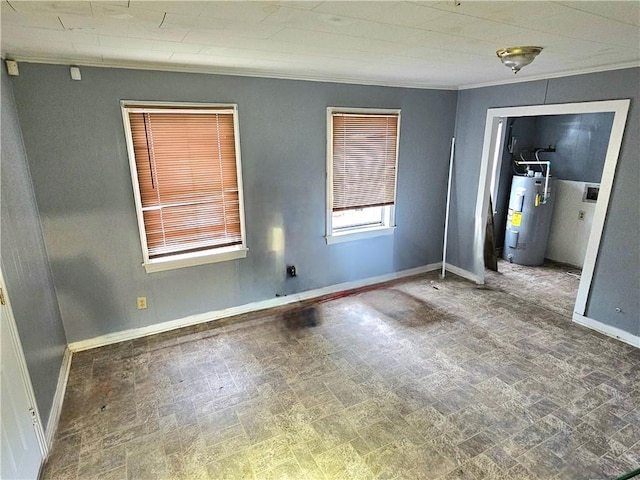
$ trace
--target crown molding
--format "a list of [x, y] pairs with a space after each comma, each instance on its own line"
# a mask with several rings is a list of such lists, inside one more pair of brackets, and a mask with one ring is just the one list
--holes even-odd
[[10, 59], [18, 62], [60, 65], [70, 65], [84, 67], [114, 68], [169, 72], [219, 75], [288, 80], [333, 83], [401, 88], [427, 89], [457, 91], [520, 83], [594, 73], [640, 67], [640, 61], [622, 63], [590, 68], [564, 71], [562, 72], [522, 76], [486, 82], [456, 85], [431, 84], [427, 82], [396, 82], [358, 78], [333, 76], [289, 74], [273, 71], [261, 71], [245, 69], [223, 68], [212, 66], [199, 66], [180, 64], [124, 62], [106, 62], [58, 57], [50, 58], [31, 56], [11, 55], [4, 52], [1, 56], [2, 60]]
[[523, 77], [514, 78], [515, 75], [510, 79], [473, 84], [464, 84], [457, 87], [458, 90], [465, 90], [488, 87], [519, 83], [542, 80], [594, 73], [598, 73], [631, 68], [640, 67], [640, 61], [629, 62], [585, 69], [571, 70], [555, 73], [541, 74]]
[[334, 83], [401, 88], [444, 90], [454, 91], [459, 88], [454, 85], [448, 85], [411, 82], [397, 82], [359, 78], [335, 76], [289, 74], [273, 71], [261, 71], [245, 69], [225, 68], [179, 64], [123, 62], [102, 62], [98, 61], [55, 57], [50, 58], [3, 54], [3, 58], [7, 57], [18, 62], [60, 65], [70, 65], [82, 67], [116, 68], [142, 70], [219, 75], [304, 81]]

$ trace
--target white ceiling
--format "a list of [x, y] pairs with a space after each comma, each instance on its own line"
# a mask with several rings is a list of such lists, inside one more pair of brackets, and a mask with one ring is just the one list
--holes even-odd
[[[640, 65], [640, 1], [581, 1], [565, 2], [533, 1], [455, 1], [429, 2], [386, 1], [238, 1], [208, 2], [180, 1], [168, 2], [131, 0], [44, 2], [4, 0], [1, 5], [1, 48], [3, 57], [23, 61], [162, 69], [418, 87], [456, 88]], [[545, 47], [539, 57], [515, 77], [497, 58], [495, 52], [500, 47], [534, 45]]]

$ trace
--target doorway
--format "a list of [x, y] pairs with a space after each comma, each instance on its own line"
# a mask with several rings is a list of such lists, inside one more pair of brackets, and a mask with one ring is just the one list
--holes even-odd
[[46, 443], [26, 364], [2, 275], [0, 273], [0, 317], [1, 325], [0, 334], [1, 344], [0, 381], [1, 403], [0, 478], [36, 479], [38, 475], [47, 451]]
[[574, 115], [588, 113], [613, 113], [613, 120], [602, 175], [598, 198], [593, 216], [592, 228], [588, 238], [583, 267], [573, 311], [573, 318], [584, 316], [596, 262], [615, 174], [616, 167], [629, 108], [630, 100], [608, 101], [489, 109], [487, 113], [475, 213], [474, 254], [474, 269], [479, 283], [485, 283], [484, 245], [485, 241], [485, 227], [487, 220], [488, 208], [495, 163], [501, 154], [503, 143], [495, 139], [499, 137], [503, 139], [507, 131], [502, 127], [506, 119], [516, 117], [532, 117], [562, 115]]
[[[582, 269], [586, 248], [594, 213], [613, 121], [613, 112], [587, 114], [517, 117], [503, 118], [495, 140], [501, 143], [501, 148], [497, 148], [492, 167], [490, 189], [493, 222], [498, 256], [502, 253], [512, 191], [512, 179], [517, 179], [519, 183], [541, 184], [539, 189], [544, 194], [545, 173], [550, 172], [550, 201], [527, 211], [527, 217], [539, 218], [535, 234], [538, 243], [536, 255], [526, 248], [513, 258], [514, 263], [523, 264], [519, 257], [527, 253], [529, 264], [534, 265], [546, 258], [555, 262]], [[539, 180], [521, 181], [528, 171], [529, 175], [540, 176]], [[511, 251], [507, 248], [503, 258], [507, 258]], [[526, 235], [531, 243], [531, 234]], [[543, 223], [546, 228], [539, 228]]]

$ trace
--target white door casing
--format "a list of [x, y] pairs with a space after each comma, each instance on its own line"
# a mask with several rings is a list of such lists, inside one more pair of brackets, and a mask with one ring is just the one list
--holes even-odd
[[0, 273], [0, 319], [1, 323], [0, 338], [1, 342], [0, 385], [0, 422], [1, 426], [0, 449], [0, 479], [37, 479], [46, 453], [46, 447], [43, 431], [22, 349], [2, 276]]

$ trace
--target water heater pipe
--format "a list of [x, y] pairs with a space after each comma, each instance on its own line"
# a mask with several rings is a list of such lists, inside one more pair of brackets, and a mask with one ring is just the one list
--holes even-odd
[[543, 204], [547, 202], [548, 194], [548, 186], [550, 174], [550, 161], [515, 161], [516, 165], [546, 165], [546, 170], [545, 183], [542, 202]]
[[448, 229], [450, 206], [451, 187], [452, 181], [452, 173], [454, 157], [455, 141], [455, 137], [452, 137], [451, 142], [450, 158], [449, 171], [448, 181], [447, 196], [446, 207], [444, 235], [443, 249], [442, 268], [440, 278], [445, 279], [446, 258], [447, 246], [448, 233]]

